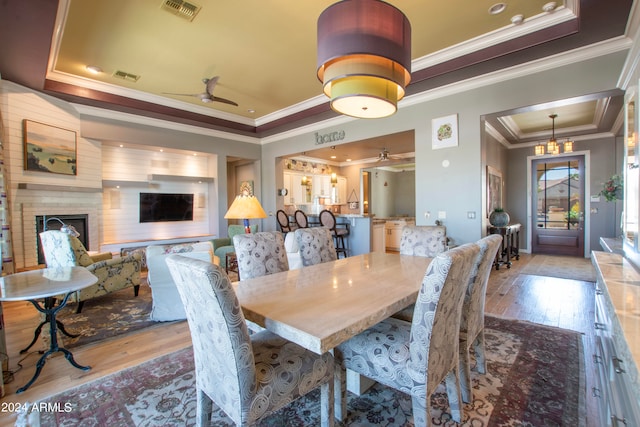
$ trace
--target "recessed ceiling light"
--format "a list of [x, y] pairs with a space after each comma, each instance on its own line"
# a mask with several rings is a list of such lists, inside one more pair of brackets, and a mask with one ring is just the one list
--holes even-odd
[[255, 110], [253, 109], [248, 109], [247, 112], [251, 114], [254, 114], [255, 112]]
[[521, 14], [516, 14], [518, 15], [514, 15], [511, 19], [512, 24], [517, 25], [522, 24], [522, 23], [524, 20], [524, 16]]
[[333, 155], [329, 158], [334, 159], [336, 159], [337, 156]]
[[349, 158], [345, 160], [348, 162], [351, 162], [353, 160]]
[[87, 65], [86, 67], [87, 71], [88, 71], [93, 74], [99, 74], [103, 72], [103, 71], [100, 67], [92, 65]]
[[551, 12], [555, 10], [557, 5], [557, 3], [555, 2], [549, 2], [544, 5], [543, 4], [542, 10], [545, 12]]
[[502, 13], [506, 8], [506, 3], [497, 3], [495, 4], [489, 8], [488, 12], [492, 15], [496, 15]]

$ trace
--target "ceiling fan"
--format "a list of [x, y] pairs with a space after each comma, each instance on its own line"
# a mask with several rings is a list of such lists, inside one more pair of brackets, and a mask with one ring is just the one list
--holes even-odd
[[399, 157], [394, 156], [390, 154], [388, 150], [384, 147], [381, 152], [378, 155], [377, 162], [399, 159]]
[[218, 102], [227, 104], [235, 106], [239, 106], [236, 102], [223, 98], [213, 95], [213, 91], [218, 81], [219, 76], [215, 76], [211, 78], [205, 78], [201, 80], [205, 84], [206, 92], [195, 94], [169, 93], [162, 92], [165, 94], [181, 96], [190, 96], [199, 98], [202, 102], [206, 103], [213, 102]]

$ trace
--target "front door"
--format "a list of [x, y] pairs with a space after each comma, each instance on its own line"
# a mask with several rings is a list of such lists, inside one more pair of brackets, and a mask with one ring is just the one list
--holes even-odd
[[571, 157], [543, 158], [532, 161], [532, 212], [534, 220], [532, 230], [532, 253], [577, 256], [584, 257], [584, 173], [584, 156], [569, 156]]

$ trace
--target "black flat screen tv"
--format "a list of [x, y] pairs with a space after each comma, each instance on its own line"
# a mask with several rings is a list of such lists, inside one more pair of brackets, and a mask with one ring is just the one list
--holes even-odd
[[193, 221], [193, 194], [146, 193], [140, 193], [140, 223], [174, 221]]

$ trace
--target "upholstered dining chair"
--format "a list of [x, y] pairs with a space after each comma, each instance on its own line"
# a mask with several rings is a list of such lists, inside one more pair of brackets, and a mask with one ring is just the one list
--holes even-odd
[[[406, 255], [430, 257], [434, 257], [446, 250], [446, 226], [428, 225], [426, 226], [404, 226], [402, 230], [400, 245], [400, 255]], [[393, 317], [412, 322], [414, 306], [412, 305], [394, 314]]]
[[337, 256], [333, 241], [332, 235], [329, 229], [322, 227], [314, 227], [308, 228], [298, 229], [294, 232], [299, 249], [299, 251], [303, 266], [308, 266], [336, 260]]
[[348, 224], [344, 224], [344, 226], [338, 226], [335, 216], [331, 211], [325, 209], [320, 212], [319, 216], [319, 220], [322, 227], [328, 228], [331, 232], [334, 239], [335, 248], [337, 257], [341, 254], [345, 257], [347, 257], [347, 250], [344, 239], [350, 234]]
[[296, 210], [294, 213], [294, 218], [296, 222], [298, 228], [308, 228], [309, 226], [308, 219], [305, 213], [301, 210]]
[[209, 426], [214, 403], [239, 426], [248, 426], [317, 388], [321, 388], [321, 426], [334, 426], [334, 396], [333, 391], [334, 369], [334, 358], [328, 353], [317, 355], [266, 330], [250, 335], [237, 297], [228, 277], [222, 268], [211, 263], [174, 254], [167, 257], [167, 263], [185, 308], [193, 345], [196, 380], [196, 426]]
[[278, 232], [257, 232], [259, 233], [241, 234], [233, 236], [233, 242], [238, 264], [239, 279], [243, 280], [289, 270], [289, 267], [282, 233]]
[[90, 256], [81, 242], [74, 236], [59, 230], [48, 230], [39, 234], [47, 267], [49, 268], [79, 266], [84, 267], [98, 278], [97, 283], [74, 293], [68, 300], [78, 302], [76, 313], [80, 313], [86, 300], [130, 287], [134, 289], [134, 296], [138, 295], [140, 283], [141, 255], [137, 253], [117, 258], [112, 258], [110, 253], [100, 254], [95, 259]]
[[280, 231], [285, 234], [292, 231], [292, 229], [291, 225], [289, 221], [289, 217], [284, 210], [279, 209], [276, 213], [276, 219], [278, 224], [280, 228]]
[[460, 335], [460, 385], [463, 402], [469, 403], [472, 399], [472, 394], [470, 364], [470, 350], [473, 346], [476, 359], [476, 370], [482, 374], [486, 373], [486, 367], [484, 339], [484, 313], [486, 289], [495, 256], [502, 243], [502, 235], [489, 235], [476, 242], [480, 249], [476, 262], [471, 274], [468, 286], [466, 290], [461, 314]]
[[345, 390], [344, 386], [345, 368], [412, 396], [414, 426], [431, 426], [430, 398], [440, 383], [445, 380], [452, 419], [460, 424], [462, 417], [462, 408], [459, 384], [459, 330], [463, 297], [471, 272], [471, 267], [479, 252], [478, 244], [469, 243], [438, 255], [429, 265], [416, 301], [414, 315], [411, 323], [393, 318], [389, 318], [341, 344], [333, 351], [337, 362], [335, 387], [340, 386], [341, 398], [337, 403], [336, 413], [341, 414], [345, 403]]

